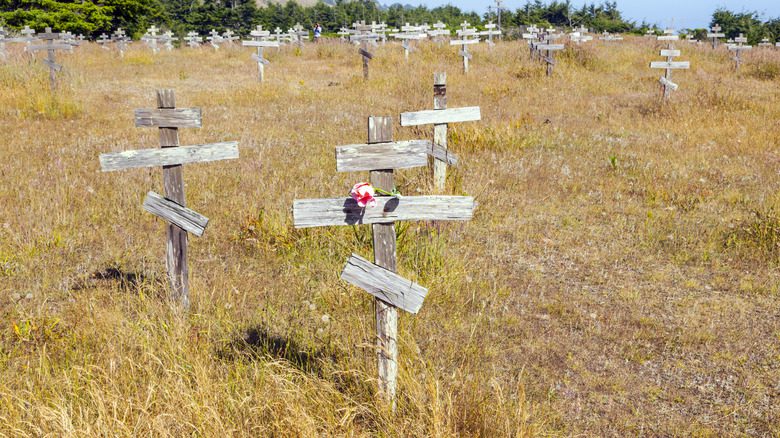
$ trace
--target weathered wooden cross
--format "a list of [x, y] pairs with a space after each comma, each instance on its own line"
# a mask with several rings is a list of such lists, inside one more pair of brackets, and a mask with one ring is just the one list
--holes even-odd
[[440, 44], [444, 41], [445, 37], [449, 37], [451, 33], [447, 28], [447, 25], [440, 21], [433, 25], [433, 30], [428, 32], [429, 36], [438, 44]]
[[223, 41], [223, 37], [219, 34], [219, 32], [214, 29], [212, 29], [207, 39], [215, 50], [218, 50]]
[[574, 30], [570, 35], [570, 40], [578, 45], [582, 43], [592, 41], [594, 37], [587, 35], [588, 29], [582, 26]]
[[369, 78], [369, 61], [375, 56], [368, 49], [368, 45], [370, 42], [373, 46], [377, 46], [377, 42], [380, 37], [378, 34], [373, 33], [368, 29], [363, 30], [359, 29], [360, 33], [350, 34], [350, 41], [361, 45], [357, 52], [362, 56], [363, 74], [363, 79], [367, 81]]
[[102, 33], [96, 41], [96, 42], [102, 49], [106, 50], [110, 50], [107, 44], [111, 43], [111, 39], [110, 38], [107, 34], [103, 33]]
[[[342, 279], [363, 289], [375, 297], [376, 308], [379, 392], [394, 409], [398, 368], [397, 330], [398, 308], [414, 314], [418, 312], [427, 293], [426, 289], [396, 274], [396, 234], [394, 224], [398, 221], [438, 221], [449, 220], [466, 221], [472, 218], [475, 207], [474, 198], [455, 196], [376, 196], [377, 206], [361, 208], [353, 198], [295, 200], [293, 205], [294, 227], [299, 228], [367, 224], [372, 224], [374, 248], [374, 264], [353, 254], [342, 273]], [[392, 117], [369, 117], [368, 122], [368, 144], [341, 146], [336, 148], [337, 171], [342, 172], [369, 171], [372, 186], [388, 191], [394, 190], [394, 169], [426, 166], [430, 142], [417, 140], [392, 142]]]
[[100, 154], [100, 161], [102, 172], [116, 171], [133, 168], [162, 167], [163, 173], [164, 197], [149, 191], [144, 202], [144, 209], [168, 222], [167, 237], [166, 266], [174, 300], [180, 302], [185, 309], [189, 307], [189, 273], [187, 257], [188, 247], [188, 232], [201, 237], [208, 222], [208, 218], [186, 207], [183, 176], [183, 164], [232, 159], [239, 158], [238, 142], [229, 142], [179, 147], [178, 128], [198, 128], [202, 126], [201, 112], [200, 108], [188, 109], [176, 108], [174, 90], [157, 90], [157, 109], [140, 109], [135, 111], [135, 127], [159, 127], [160, 149], [149, 149]]
[[161, 37], [157, 34], [160, 29], [153, 25], [149, 29], [148, 27], [146, 34], [142, 36], [141, 40], [145, 42], [145, 43], [152, 51], [155, 54], [159, 53], [158, 41]]
[[120, 57], [124, 57], [124, 53], [126, 49], [128, 43], [129, 38], [127, 37], [125, 32], [122, 28], [118, 28], [112, 36], [112, 40], [116, 41], [116, 46], [120, 53]]
[[470, 23], [464, 21], [461, 25], [461, 29], [456, 31], [459, 39], [450, 41], [450, 46], [461, 46], [461, 49], [459, 53], [463, 60], [463, 70], [464, 74], [467, 74], [469, 70], [469, 62], [472, 58], [472, 54], [468, 50], [468, 46], [474, 44], [478, 44], [480, 40], [477, 30], [473, 28], [469, 28]]
[[669, 41], [668, 48], [660, 50], [660, 55], [666, 57], [666, 61], [651, 62], [650, 68], [659, 69], [664, 69], [665, 73], [659, 80], [662, 86], [662, 96], [663, 100], [667, 100], [671, 97], [671, 92], [678, 89], [678, 85], [672, 81], [672, 72], [676, 69], [690, 69], [690, 62], [686, 61], [674, 61], [674, 57], [679, 57], [681, 53], [680, 50], [675, 50], [672, 41], [678, 39], [676, 35], [668, 35], [659, 36], [657, 40], [664, 41]]
[[[546, 65], [546, 76], [551, 77], [553, 73], [553, 69], [556, 63], [554, 56], [555, 52], [563, 50], [566, 46], [563, 44], [553, 44], [551, 39], [547, 39], [540, 43], [536, 43], [534, 46], [542, 61], [544, 61]], [[552, 36], [548, 34], [548, 38]]]
[[427, 34], [422, 31], [419, 27], [409, 25], [409, 23], [405, 23], [407, 24], [401, 27], [401, 33], [392, 33], [390, 36], [396, 39], [402, 40], [402, 46], [404, 50], [404, 56], [406, 61], [408, 61], [410, 52], [414, 51], [414, 49], [411, 45], [410, 41], [419, 41], [427, 38]]
[[293, 36], [295, 42], [298, 46], [302, 48], [304, 44], [304, 39], [309, 40], [309, 31], [304, 28], [300, 23], [296, 23], [292, 28], [291, 36]]
[[222, 37], [225, 42], [230, 45], [234, 45], [232, 44], [239, 39], [232, 30], [228, 29], [223, 33]]
[[479, 35], [485, 37], [486, 35], [488, 45], [492, 48], [495, 44], [493, 41], [493, 36], [499, 36], [503, 33], [497, 29], [497, 25], [491, 21], [485, 25], [485, 31], [479, 32]]
[[175, 37], [172, 31], [169, 30], [162, 34], [161, 38], [160, 39], [163, 43], [164, 46], [168, 52], [172, 51], [174, 47], [174, 41], [178, 41], [178, 37]]
[[735, 62], [735, 70], [738, 71], [741, 66], [742, 62], [742, 52], [752, 50], [752, 46], [746, 45], [744, 44], [748, 42], [747, 36], [746, 38], [741, 32], [738, 37], [733, 40], [734, 44], [730, 44], [728, 47], [729, 50], [735, 53], [735, 57], [733, 58]]
[[185, 39], [183, 40], [187, 42], [187, 45], [191, 48], [199, 48], [203, 39], [197, 32], [192, 31], [187, 33], [187, 36], [183, 38]]
[[56, 50], [65, 50], [72, 51], [72, 45], [64, 43], [54, 43], [60, 38], [60, 34], [52, 32], [51, 28], [47, 27], [44, 33], [38, 34], [38, 38], [46, 42], [42, 45], [31, 45], [27, 47], [27, 51], [34, 52], [45, 50], [47, 51], [47, 58], [43, 61], [49, 68], [49, 73], [50, 87], [52, 91], [56, 89], [56, 73], [61, 71], [63, 67], [62, 65], [56, 63], [55, 54]]
[[601, 40], [607, 42], [622, 41], [624, 38], [618, 35], [613, 35], [609, 33], [609, 32], [605, 30], [599, 38]]
[[447, 171], [447, 165], [457, 165], [457, 156], [448, 149], [448, 124], [475, 121], [481, 120], [481, 114], [480, 107], [464, 107], [447, 109], [446, 80], [446, 73], [434, 73], [434, 79], [433, 94], [434, 110], [401, 113], [400, 118], [400, 124], [405, 127], [409, 126], [434, 125], [433, 140], [429, 153], [433, 158], [433, 170], [434, 186], [437, 191], [443, 191], [445, 187]]
[[720, 25], [716, 23], [711, 29], [711, 32], [707, 32], [707, 38], [711, 39], [712, 48], [715, 49], [717, 46], [719, 38], [725, 38], [725, 33], [721, 33], [722, 29]]
[[773, 45], [768, 38], [763, 38], [759, 44], [758, 43], [758, 47], [764, 48], [767, 47], [773, 47]]
[[242, 41], [242, 46], [247, 47], [256, 47], [257, 53], [252, 55], [252, 59], [257, 63], [258, 71], [258, 79], [260, 83], [264, 82], [264, 66], [270, 63], [264, 56], [263, 51], [265, 47], [280, 47], [280, 41], [269, 41], [270, 31], [263, 30], [261, 25], [249, 33], [255, 39]]

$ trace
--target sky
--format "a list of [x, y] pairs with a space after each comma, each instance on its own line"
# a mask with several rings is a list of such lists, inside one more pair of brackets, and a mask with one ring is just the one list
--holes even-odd
[[[712, 13], [717, 9], [721, 7], [737, 12], [746, 11], [758, 11], [764, 19], [780, 17], [780, 0], [716, 0], [712, 1], [700, 0], [617, 0], [618, 9], [622, 12], [625, 18], [639, 22], [646, 21], [652, 24], [657, 24], [662, 27], [687, 28], [705, 28], [709, 24]], [[486, 12], [489, 5], [495, 5], [494, 1], [486, 0], [405, 0], [383, 1], [379, 2], [388, 4], [398, 2], [403, 4], [424, 5], [431, 7], [447, 4], [451, 4], [467, 11]], [[503, 0], [503, 5], [505, 9], [515, 10], [525, 4], [526, 0]], [[602, 0], [573, 0], [572, 3], [576, 8], [585, 3], [602, 3]]]

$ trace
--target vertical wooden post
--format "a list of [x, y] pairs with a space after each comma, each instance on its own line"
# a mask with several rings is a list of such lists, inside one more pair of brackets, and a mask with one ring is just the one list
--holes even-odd
[[551, 77], [553, 73], [553, 69], [554, 65], [553, 60], [553, 55], [551, 50], [547, 50], [546, 53], [546, 58], [547, 56], [546, 63], [547, 63], [546, 74], [547, 77]]
[[257, 47], [257, 55], [258, 59], [257, 63], [258, 67], [258, 74], [259, 82], [264, 82], [264, 67], [263, 48], [261, 47]]
[[[434, 110], [443, 110], [447, 108], [446, 83], [446, 72], [434, 73]], [[447, 167], [447, 163], [443, 161], [433, 158], [434, 187], [436, 191], [443, 191], [446, 183]], [[434, 124], [434, 145], [438, 145], [447, 150], [448, 124], [443, 124]]]
[[[369, 59], [364, 55], [362, 56], [363, 70], [363, 77], [365, 81], [369, 81]], [[361, 40], [361, 48], [366, 52], [368, 52], [368, 43], [366, 39]]]
[[[378, 358], [379, 387], [381, 395], [388, 401], [392, 403], [392, 409], [395, 409], [396, 384], [398, 368], [397, 330], [398, 318], [397, 308], [381, 300], [376, 299], [377, 350]], [[372, 224], [375, 264], [394, 272], [396, 271], [396, 235], [393, 223]], [[392, 117], [370, 117], [368, 121], [368, 144], [392, 141]], [[370, 171], [371, 184], [376, 187], [391, 192], [394, 188], [394, 178], [393, 169]]]
[[[664, 83], [663, 90], [663, 99], [664, 101], [669, 99], [671, 95], [671, 87], [665, 84]], [[672, 81], [672, 69], [666, 68], [664, 77], [671, 83]], [[674, 50], [674, 45], [670, 42], [668, 46], [668, 50]], [[668, 55], [667, 62], [673, 62], [673, 57]]]
[[[464, 74], [467, 74], [469, 70], [469, 59], [467, 55], [468, 54], [467, 45], [463, 43], [462, 48], [464, 54], [463, 57], [463, 66]], [[465, 36], [461, 37], [465, 39]]]
[[[175, 225], [169, 223], [167, 231], [167, 242], [166, 263], [174, 301], [179, 301], [184, 309], [189, 309], [189, 289], [187, 256], [188, 236], [186, 231]], [[166, 197], [182, 206], [186, 206], [183, 180], [182, 165], [163, 166], [164, 192]], [[166, 148], [179, 146], [178, 128], [159, 128], [160, 147]], [[172, 109], [176, 107], [174, 89], [157, 90], [157, 101], [159, 109]]]

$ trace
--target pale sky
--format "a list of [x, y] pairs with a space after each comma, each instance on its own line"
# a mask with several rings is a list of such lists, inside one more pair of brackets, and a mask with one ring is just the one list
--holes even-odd
[[[736, 12], [749, 11], [758, 11], [764, 20], [780, 17], [780, 0], [717, 0], [713, 1], [693, 0], [617, 0], [618, 8], [623, 14], [625, 18], [639, 22], [644, 20], [663, 27], [686, 28], [703, 28], [708, 25], [712, 14], [720, 6]], [[481, 14], [487, 11], [488, 6], [495, 5], [495, 1], [477, 0], [379, 0], [384, 4], [391, 4], [397, 2], [402, 4], [425, 5], [432, 7], [447, 4], [451, 4], [467, 11], [475, 11]], [[503, 7], [514, 11], [526, 3], [526, 0], [503, 0]], [[603, 0], [573, 0], [572, 3], [576, 8], [585, 3], [589, 4], [593, 3], [600, 4]]]

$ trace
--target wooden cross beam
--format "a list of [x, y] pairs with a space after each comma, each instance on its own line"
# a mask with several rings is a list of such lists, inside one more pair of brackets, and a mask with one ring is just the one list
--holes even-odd
[[669, 99], [671, 96], [671, 92], [678, 89], [678, 85], [672, 82], [672, 72], [676, 69], [690, 69], [690, 62], [686, 61], [674, 61], [674, 57], [679, 57], [681, 53], [679, 50], [675, 50], [673, 44], [670, 42], [667, 49], [663, 49], [660, 51], [660, 55], [666, 57], [666, 61], [660, 62], [651, 62], [650, 68], [661, 69], [665, 69], [665, 74], [661, 77], [659, 81], [661, 84], [663, 93], [662, 97], [664, 101]]
[[481, 120], [481, 114], [480, 107], [468, 107], [447, 109], [446, 80], [446, 73], [435, 73], [433, 91], [434, 110], [430, 111], [407, 112], [400, 115], [400, 125], [406, 127], [432, 124], [434, 128], [432, 146], [428, 153], [433, 157], [433, 168], [434, 186], [437, 191], [443, 191], [445, 187], [447, 170], [447, 166], [457, 164], [457, 156], [448, 149], [448, 124], [475, 121]]
[[257, 63], [258, 71], [258, 79], [260, 83], [264, 82], [264, 66], [271, 63], [264, 57], [263, 51], [265, 47], [273, 48], [272, 47], [280, 48], [280, 42], [267, 40], [271, 32], [262, 30], [262, 26], [258, 26], [256, 30], [252, 31], [250, 34], [255, 40], [242, 41], [242, 47], [256, 47], [257, 53], [252, 55], [252, 59]]
[[735, 62], [735, 70], [738, 71], [741, 66], [742, 62], [742, 52], [752, 50], [752, 46], [746, 45], [744, 44], [748, 42], [747, 36], [746, 38], [741, 32], [738, 37], [733, 39], [734, 44], [727, 45], [729, 50], [735, 53], [735, 57], [733, 58]]
[[167, 237], [166, 265], [174, 300], [180, 302], [185, 309], [189, 307], [189, 272], [187, 259], [188, 243], [187, 232], [193, 233], [198, 236], [202, 235], [208, 221], [204, 216], [186, 207], [183, 176], [183, 164], [232, 159], [239, 158], [238, 142], [231, 142], [179, 147], [178, 128], [200, 128], [202, 124], [201, 109], [176, 109], [174, 90], [157, 90], [157, 109], [140, 109], [135, 111], [135, 127], [159, 127], [160, 149], [149, 149], [100, 154], [101, 169], [105, 172], [134, 168], [163, 167], [164, 197], [150, 191], [143, 205], [146, 210], [168, 222]]
[[65, 50], [72, 51], [72, 47], [70, 44], [60, 43], [54, 43], [60, 38], [60, 34], [52, 32], [51, 28], [47, 27], [44, 33], [38, 34], [38, 38], [46, 43], [42, 45], [33, 45], [27, 46], [26, 50], [30, 52], [35, 52], [45, 50], [47, 51], [47, 58], [43, 61], [49, 68], [50, 87], [53, 92], [56, 88], [56, 73], [62, 70], [63, 66], [56, 63], [55, 54], [56, 50]]
[[562, 44], [554, 44], [544, 43], [542, 44], [537, 44], [536, 49], [540, 54], [545, 51], [545, 55], [541, 55], [542, 59], [546, 64], [546, 76], [551, 77], [553, 73], [553, 69], [555, 64], [554, 53], [557, 51], [561, 51], [566, 47]]
[[[295, 200], [293, 206], [294, 227], [298, 228], [366, 224], [372, 224], [374, 251], [374, 264], [353, 254], [341, 275], [344, 280], [364, 289], [375, 297], [376, 308], [379, 393], [395, 409], [396, 385], [398, 370], [397, 328], [398, 308], [414, 313], [419, 310], [427, 292], [424, 288], [396, 275], [396, 236], [394, 222], [399, 221], [457, 220], [464, 221], [472, 218], [475, 205], [474, 198], [451, 196], [406, 196], [402, 197], [378, 196], [376, 206], [359, 207], [356, 200], [348, 198]], [[343, 172], [370, 170], [371, 185], [389, 192], [394, 189], [394, 169], [427, 166], [427, 150], [430, 143], [424, 141], [392, 142], [392, 119], [388, 117], [369, 117], [368, 122], [368, 144], [343, 146], [336, 149], [337, 169]]]
[[369, 79], [369, 61], [375, 56], [369, 50], [368, 46], [369, 42], [375, 45], [380, 36], [373, 33], [361, 33], [359, 34], [354, 34], [350, 35], [350, 41], [355, 42], [360, 44], [360, 47], [358, 51], [362, 58], [363, 72], [363, 78], [365, 82]]
[[719, 40], [719, 38], [724, 38], [726, 37], [725, 33], [721, 33], [722, 27], [716, 23], [711, 29], [711, 32], [707, 33], [707, 38], [711, 39], [712, 47], [714, 49], [716, 48]]

